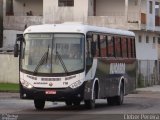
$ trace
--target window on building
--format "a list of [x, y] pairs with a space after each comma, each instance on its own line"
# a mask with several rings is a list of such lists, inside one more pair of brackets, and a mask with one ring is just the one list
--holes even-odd
[[74, 0], [58, 0], [58, 6], [61, 7], [66, 6], [70, 6], [68, 7], [74, 6]]
[[155, 43], [155, 37], [153, 37], [153, 43]]
[[146, 36], [146, 43], [149, 43], [149, 36]]
[[136, 7], [138, 4], [138, 0], [135, 0], [134, 3]]
[[149, 1], [149, 13], [152, 14], [152, 8], [153, 4], [152, 1]]
[[160, 37], [158, 37], [158, 44], [160, 44]]
[[160, 4], [159, 2], [155, 2], [155, 16], [159, 16], [159, 12]]
[[6, 0], [6, 14], [7, 16], [11, 16], [14, 15], [13, 8], [13, 0]]
[[139, 43], [141, 43], [142, 42], [142, 38], [140, 34], [138, 39]]

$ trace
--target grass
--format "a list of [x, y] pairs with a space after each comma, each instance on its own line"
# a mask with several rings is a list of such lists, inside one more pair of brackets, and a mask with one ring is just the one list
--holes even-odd
[[0, 92], [18, 92], [19, 90], [19, 84], [9, 83], [0, 83]]

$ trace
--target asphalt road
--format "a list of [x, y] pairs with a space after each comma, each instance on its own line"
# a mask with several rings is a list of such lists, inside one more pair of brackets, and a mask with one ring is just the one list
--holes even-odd
[[[71, 106], [67, 107], [63, 102], [46, 102], [45, 108], [43, 111], [39, 111], [35, 110], [34, 106], [33, 101], [29, 100], [23, 100], [19, 99], [19, 94], [17, 93], [0, 93], [0, 115], [1, 113], [0, 120], [5, 120], [6, 117], [12, 117], [16, 118], [16, 116], [18, 120], [29, 119], [37, 119], [42, 120], [54, 118], [52, 120], [56, 119], [57, 120], [85, 120], [92, 120], [103, 119], [108, 120], [106, 119], [114, 118], [117, 120], [132, 119], [129, 117], [137, 117], [139, 118], [143, 116], [141, 115], [147, 114], [158, 115], [156, 116], [150, 116], [152, 117], [156, 117], [160, 119], [160, 93], [156, 93], [150, 92], [151, 93], [146, 93], [132, 94], [125, 96], [124, 104], [120, 106], [111, 106], [107, 105], [107, 101], [105, 100], [97, 100], [96, 103], [96, 108], [92, 110], [87, 110], [82, 102], [80, 106]], [[134, 114], [138, 114], [138, 116], [133, 116], [131, 115], [136, 115]], [[36, 117], [38, 118], [33, 118]]]

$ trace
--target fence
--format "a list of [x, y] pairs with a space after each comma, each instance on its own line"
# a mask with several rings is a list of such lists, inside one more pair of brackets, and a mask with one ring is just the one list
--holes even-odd
[[19, 77], [19, 63], [18, 58], [14, 58], [13, 53], [6, 53], [2, 52], [4, 53], [0, 53], [0, 82], [7, 83], [18, 83]]
[[158, 61], [154, 60], [138, 60], [137, 79], [137, 87], [142, 87], [151, 86], [157, 84], [159, 84], [158, 78], [159, 80], [158, 70], [159, 72], [158, 68], [159, 70], [158, 65]]

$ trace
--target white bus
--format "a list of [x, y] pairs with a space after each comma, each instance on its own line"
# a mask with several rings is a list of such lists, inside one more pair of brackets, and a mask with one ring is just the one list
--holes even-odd
[[84, 101], [86, 107], [91, 109], [95, 107], [95, 99], [106, 99], [109, 105], [122, 105], [124, 96], [125, 95], [134, 90], [136, 82], [136, 64], [135, 41], [135, 34], [132, 32], [123, 30], [100, 27], [93, 26], [76, 23], [64, 23], [62, 24], [53, 24], [37, 25], [28, 27], [24, 32], [23, 37], [17, 38], [15, 46], [14, 54], [15, 58], [19, 56], [19, 62], [20, 78], [19, 82], [20, 86], [20, 97], [23, 99], [34, 99], [35, 109], [43, 109], [45, 105], [45, 101], [62, 101], [66, 103], [66, 105], [80, 105], [81, 101]]

